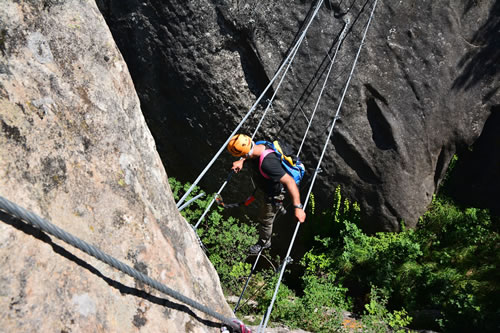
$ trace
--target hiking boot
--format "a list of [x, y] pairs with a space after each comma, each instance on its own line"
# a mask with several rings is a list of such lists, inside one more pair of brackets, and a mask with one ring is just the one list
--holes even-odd
[[257, 254], [263, 250], [271, 247], [271, 242], [269, 241], [264, 244], [263, 243], [259, 241], [257, 244], [253, 245], [249, 248], [249, 252], [252, 254]]

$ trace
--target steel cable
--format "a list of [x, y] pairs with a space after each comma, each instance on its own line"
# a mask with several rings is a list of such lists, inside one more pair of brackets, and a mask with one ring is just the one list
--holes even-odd
[[[365, 28], [361, 42], [356, 55], [347, 81], [335, 115], [332, 122], [322, 153], [318, 162], [304, 205], [304, 207], [307, 207], [308, 201], [323, 159], [334, 128], [346, 94], [346, 92], [350, 84], [362, 48], [377, 5], [378, 0], [374, 0], [374, 4], [368, 21]], [[285, 257], [284, 263], [281, 269], [279, 278], [270, 304], [262, 320], [258, 330], [259, 333], [264, 332], [268, 322], [281, 282], [287, 263], [287, 258], [289, 258], [293, 245], [301, 223], [299, 221], [297, 224]]]
[[0, 196], [0, 209], [15, 217], [30, 223], [41, 230], [50, 234], [111, 266], [165, 294], [170, 296], [177, 300], [182, 302], [207, 314], [223, 322], [239, 332], [241, 327], [230, 318], [226, 317], [199, 303], [187, 297], [159, 282], [155, 280], [107, 254], [90, 244], [74, 236], [33, 213]]
[[[296, 52], [292, 52], [297, 48], [294, 46], [277, 71], [269, 83], [261, 94], [251, 108], [237, 126], [224, 143], [219, 150], [205, 168], [200, 174], [185, 194], [181, 198], [177, 203], [177, 207], [180, 207], [181, 205], [195, 187], [208, 171], [225, 149], [227, 145], [231, 139], [238, 131], [253, 112], [262, 99], [270, 88], [281, 72], [289, 62], [292, 56], [295, 56]], [[299, 39], [295, 45], [299, 45], [299, 41], [301, 43], [303, 39], [302, 37], [307, 33], [307, 29], [304, 29]], [[314, 19], [318, 12], [318, 9], [311, 17], [307, 26], [309, 29], [310, 24]], [[319, 0], [318, 7], [317, 9], [321, 6], [324, 0]]]

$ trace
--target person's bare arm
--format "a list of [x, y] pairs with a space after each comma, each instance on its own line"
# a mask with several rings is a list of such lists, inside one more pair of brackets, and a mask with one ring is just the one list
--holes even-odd
[[[280, 182], [286, 186], [289, 193], [291, 197], [293, 205], [300, 205], [301, 203], [299, 190], [294, 180], [290, 175], [286, 173], [280, 180]], [[304, 210], [303, 209], [294, 207], [294, 210], [295, 216], [299, 222], [303, 223], [305, 221], [306, 215]]]
[[236, 173], [238, 173], [243, 167], [244, 161], [247, 159], [243, 158], [234, 162], [233, 163], [232, 170]]

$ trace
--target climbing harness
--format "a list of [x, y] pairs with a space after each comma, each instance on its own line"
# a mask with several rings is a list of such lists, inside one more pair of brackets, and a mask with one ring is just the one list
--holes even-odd
[[0, 195], [0, 209], [12, 216], [24, 221], [28, 222], [39, 229], [50, 234], [111, 266], [165, 294], [196, 309], [216, 318], [238, 332], [251, 332], [242, 322], [235, 318], [229, 318], [185, 296], [174, 290], [127, 265], [102, 251], [90, 244], [70, 234], [46, 220], [8, 200]]

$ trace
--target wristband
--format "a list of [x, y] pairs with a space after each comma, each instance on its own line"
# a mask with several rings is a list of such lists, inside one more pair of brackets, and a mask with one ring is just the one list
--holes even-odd
[[301, 203], [299, 204], [294, 205], [294, 207], [299, 209], [303, 209], [303, 205]]

